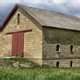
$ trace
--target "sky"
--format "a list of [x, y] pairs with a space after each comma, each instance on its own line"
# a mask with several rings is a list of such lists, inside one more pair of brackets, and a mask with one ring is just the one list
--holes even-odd
[[80, 0], [0, 0], [0, 6], [4, 6], [2, 5], [6, 6], [5, 5], [18, 3], [28, 5], [35, 7], [45, 8], [48, 9], [57, 11], [67, 14], [73, 15], [80, 16]]
[[13, 5], [17, 3], [27, 5], [33, 7], [41, 8], [46, 9], [52, 10], [55, 11], [64, 13], [64, 14], [76, 16], [80, 17], [80, 0], [0, 0], [0, 23], [4, 21], [4, 19], [8, 13], [9, 13], [13, 6]]

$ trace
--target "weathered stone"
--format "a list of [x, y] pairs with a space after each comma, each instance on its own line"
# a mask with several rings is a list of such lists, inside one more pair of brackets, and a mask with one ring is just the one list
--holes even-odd
[[[44, 28], [43, 31], [44, 29], [43, 33], [44, 37], [43, 50], [43, 60], [44, 58], [43, 63], [44, 64], [50, 65], [56, 67], [56, 63], [58, 60], [60, 64], [59, 67], [70, 67], [70, 61], [72, 61], [73, 62], [72, 67], [77, 67], [75, 66], [79, 67], [80, 65], [79, 61], [80, 59], [80, 43], [78, 42], [80, 39], [80, 33], [75, 31], [65, 30], [50, 28]], [[71, 53], [70, 48], [71, 45], [73, 45], [73, 53]], [[56, 46], [59, 45], [60, 46], [59, 51], [56, 51]]]
[[[12, 34], [6, 34], [12, 32], [16, 32], [26, 30], [32, 30], [29, 32], [25, 32], [24, 35], [24, 58], [25, 58], [29, 59], [35, 63], [40, 64], [38, 65], [46, 64], [50, 66], [52, 66], [56, 67], [56, 63], [59, 62], [59, 67], [70, 67], [70, 63], [72, 60], [73, 64], [72, 62], [72, 67], [79, 67], [80, 65], [80, 32], [78, 31], [69, 30], [63, 29], [53, 28], [56, 26], [52, 25], [55, 26], [51, 28], [46, 27], [42, 27], [38, 22], [31, 18], [31, 16], [26, 14], [25, 16], [25, 12], [19, 9], [18, 9], [14, 15], [10, 20], [1, 33], [0, 31], [0, 57], [9, 56], [11, 57], [12, 55]], [[20, 24], [17, 24], [17, 14], [20, 14]], [[19, 63], [17, 62], [13, 64], [15, 67], [19, 67]], [[56, 51], [56, 46], [59, 45], [60, 45], [59, 51]], [[70, 46], [73, 45], [73, 49], [71, 54]], [[28, 65], [22, 64], [20, 64], [21, 66], [28, 67]], [[68, 26], [64, 24], [65, 28]], [[59, 26], [58, 23], [57, 25]]]
[[19, 68], [19, 62], [17, 61], [18, 62], [15, 62], [11, 65], [14, 66], [12, 67]]
[[33, 66], [29, 64], [28, 64], [20, 64], [18, 65], [22, 68], [29, 68]]
[[[32, 31], [30, 32], [25, 32], [24, 35], [24, 58], [32, 58], [32, 60], [36, 58], [39, 58], [39, 60], [35, 60], [35, 63], [42, 64], [42, 29], [40, 25], [35, 25], [38, 23], [34, 24], [33, 22], [34, 21], [30, 19], [28, 15], [28, 18], [23, 11], [23, 14], [21, 10], [17, 10], [17, 11], [11, 19], [8, 24], [7, 24], [2, 32], [0, 32], [0, 57], [7, 56], [11, 56], [12, 54], [12, 34], [5, 34], [11, 32], [12, 32], [16, 31], [14, 32], [20, 31], [32, 29]], [[18, 12], [20, 15], [20, 23], [18, 26], [17, 21], [17, 16]]]

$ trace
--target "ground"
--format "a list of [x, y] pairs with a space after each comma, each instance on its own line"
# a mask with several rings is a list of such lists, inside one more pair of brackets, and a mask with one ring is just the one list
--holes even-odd
[[0, 70], [0, 80], [80, 80], [80, 68], [72, 69], [74, 68], [70, 69], [62, 69], [58, 68], [60, 69], [54, 68], [38, 68], [26, 69], [22, 69], [9, 67], [5, 68], [7, 67], [1, 67]]

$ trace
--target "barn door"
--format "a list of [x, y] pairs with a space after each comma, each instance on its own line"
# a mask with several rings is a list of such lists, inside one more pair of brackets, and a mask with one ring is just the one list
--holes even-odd
[[12, 36], [12, 56], [22, 56], [20, 57], [24, 56], [23, 52], [24, 54], [24, 32], [15, 32], [17, 33], [13, 33]]

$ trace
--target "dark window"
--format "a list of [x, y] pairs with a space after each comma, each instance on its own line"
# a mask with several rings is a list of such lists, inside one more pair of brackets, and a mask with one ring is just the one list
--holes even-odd
[[71, 45], [70, 48], [71, 53], [73, 53], [73, 45]]
[[60, 46], [58, 44], [56, 47], [56, 51], [59, 51]]
[[73, 62], [71, 60], [70, 63], [70, 67], [72, 67]]
[[20, 14], [18, 12], [17, 19], [17, 24], [20, 24]]
[[56, 62], [56, 67], [59, 68], [59, 61]]

